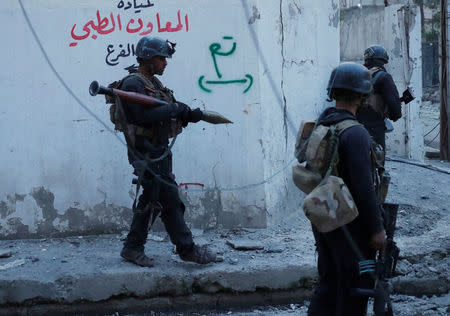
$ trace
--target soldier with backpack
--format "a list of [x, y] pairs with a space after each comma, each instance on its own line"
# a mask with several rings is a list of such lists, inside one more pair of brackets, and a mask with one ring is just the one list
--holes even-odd
[[203, 264], [219, 261], [216, 255], [207, 248], [198, 246], [194, 243], [192, 235], [184, 220], [185, 206], [180, 199], [175, 177], [172, 172], [172, 154], [169, 139], [175, 137], [190, 123], [195, 123], [203, 119], [203, 113], [199, 108], [193, 109], [181, 102], [175, 100], [172, 90], [168, 89], [157, 79], [155, 75], [162, 75], [167, 65], [167, 58], [171, 58], [175, 51], [175, 44], [158, 38], [142, 37], [136, 45], [137, 60], [139, 64], [138, 71], [109, 86], [126, 91], [148, 95], [168, 103], [154, 108], [116, 98], [111, 109], [111, 118], [116, 125], [117, 129], [124, 131], [128, 147], [128, 157], [137, 178], [137, 188], [142, 187], [143, 191], [138, 200], [133, 206], [133, 217], [130, 230], [125, 241], [120, 255], [125, 259], [138, 265], [149, 267], [153, 266], [153, 260], [145, 254], [144, 249], [149, 228], [159, 213], [171, 241], [176, 247], [177, 252], [182, 260]]
[[358, 121], [364, 125], [376, 142], [382, 146], [385, 151], [385, 135], [386, 129], [384, 120], [387, 118], [395, 122], [402, 117], [401, 104], [401, 100], [396, 86], [391, 75], [386, 70], [384, 66], [389, 61], [389, 57], [385, 48], [379, 45], [373, 45], [366, 49], [364, 53], [364, 65], [369, 69], [372, 80], [373, 90], [367, 100], [366, 105], [359, 110], [357, 114]]
[[303, 142], [303, 131], [299, 132], [296, 151], [300, 163], [306, 161], [306, 167], [298, 168], [298, 175], [306, 175], [296, 180], [296, 173], [294, 169], [294, 181], [307, 195], [303, 204], [305, 215], [311, 220], [318, 253], [318, 262], [319, 282], [310, 303], [308, 315], [334, 315], [339, 316], [366, 315], [368, 297], [352, 295], [352, 289], [369, 289], [374, 287], [374, 279], [367, 276], [361, 276], [358, 272], [358, 265], [362, 257], [366, 260], [375, 259], [377, 250], [382, 257], [386, 243], [386, 236], [375, 191], [374, 182], [375, 170], [372, 162], [374, 152], [369, 133], [356, 119], [356, 113], [372, 90], [370, 73], [364, 66], [354, 63], [341, 63], [331, 74], [328, 86], [329, 101], [336, 100], [336, 106], [326, 109], [319, 117], [307, 141]]

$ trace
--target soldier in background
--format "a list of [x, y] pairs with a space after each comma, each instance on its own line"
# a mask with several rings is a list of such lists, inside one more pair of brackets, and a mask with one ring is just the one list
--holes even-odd
[[401, 107], [401, 102], [397, 88], [392, 77], [386, 70], [384, 66], [389, 61], [389, 57], [385, 49], [381, 46], [377, 45], [373, 45], [366, 49], [364, 53], [364, 65], [369, 69], [372, 79], [373, 91], [367, 100], [367, 105], [358, 110], [357, 117], [358, 121], [363, 124], [377, 143], [381, 145], [385, 152], [385, 134], [386, 130], [384, 121], [386, 117], [395, 122], [402, 116]]
[[359, 212], [358, 216], [348, 224], [326, 233], [319, 232], [313, 224], [313, 229], [318, 255], [318, 261], [319, 283], [309, 305], [308, 316], [322, 316], [326, 315], [341, 316], [361, 316], [366, 315], [368, 297], [352, 296], [351, 289], [358, 288], [374, 288], [374, 280], [367, 276], [359, 276], [358, 271], [358, 264], [362, 257], [366, 260], [375, 259], [376, 252], [384, 253], [386, 242], [386, 236], [375, 192], [371, 154], [371, 142], [370, 135], [364, 127], [356, 122], [356, 113], [361, 107], [365, 98], [372, 90], [370, 73], [364, 66], [354, 63], [342, 63], [332, 71], [327, 89], [331, 100], [336, 100], [336, 106], [327, 109], [320, 115], [317, 124], [327, 126], [333, 126], [345, 120], [354, 120], [356, 124], [345, 129], [339, 136], [337, 175], [341, 177], [348, 188]]
[[134, 212], [130, 230], [125, 241], [120, 255], [125, 259], [141, 266], [153, 267], [153, 260], [145, 255], [144, 248], [149, 228], [159, 213], [172, 243], [176, 245], [177, 252], [182, 260], [204, 264], [217, 261], [217, 256], [205, 247], [200, 247], [195, 244], [191, 233], [184, 220], [185, 205], [180, 199], [177, 185], [172, 169], [172, 154], [168, 139], [174, 137], [189, 123], [195, 123], [201, 120], [203, 115], [202, 111], [198, 108], [193, 110], [183, 103], [175, 100], [172, 90], [167, 89], [154, 75], [162, 75], [167, 65], [167, 58], [171, 58], [175, 51], [173, 43], [157, 38], [142, 37], [138, 42], [136, 48], [137, 61], [139, 65], [137, 73], [133, 73], [121, 80], [119, 88], [123, 90], [148, 95], [169, 103], [151, 109], [128, 101], [121, 101], [124, 116], [122, 129], [127, 133], [128, 157], [138, 179], [138, 185], [143, 187], [143, 192], [133, 206]]

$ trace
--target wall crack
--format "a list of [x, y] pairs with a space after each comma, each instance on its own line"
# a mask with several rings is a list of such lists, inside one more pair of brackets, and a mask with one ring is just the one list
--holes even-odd
[[285, 147], [287, 150], [288, 140], [287, 118], [287, 104], [285, 92], [284, 87], [284, 72], [286, 60], [285, 58], [284, 45], [284, 30], [283, 13], [282, 9], [283, 5], [283, 0], [280, 0], [280, 14], [281, 36], [281, 55], [282, 59], [281, 76], [281, 90], [283, 98], [283, 125], [285, 136]]

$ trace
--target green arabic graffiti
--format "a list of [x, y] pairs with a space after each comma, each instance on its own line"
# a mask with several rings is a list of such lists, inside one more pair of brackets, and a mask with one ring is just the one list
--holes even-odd
[[[206, 84], [211, 85], [215, 85], [220, 84], [218, 85], [237, 84], [244, 84], [248, 82], [248, 87], [247, 85], [246, 89], [242, 92], [246, 94], [251, 87], [253, 83], [253, 78], [250, 74], [246, 74], [245, 78], [241, 79], [229, 80], [208, 80], [204, 81], [205, 75], [199, 77], [198, 83], [201, 89], [209, 94], [213, 91], [204, 85]], [[229, 51], [221, 51], [222, 45], [218, 43], [212, 43], [209, 47], [215, 70], [218, 79], [221, 79], [223, 76], [219, 69], [217, 61], [217, 56], [223, 56], [223, 57], [232, 55], [235, 51], [237, 46], [235, 41], [233, 42], [232, 47]], [[224, 36], [223, 39], [226, 40], [231, 40], [234, 38], [230, 36]]]

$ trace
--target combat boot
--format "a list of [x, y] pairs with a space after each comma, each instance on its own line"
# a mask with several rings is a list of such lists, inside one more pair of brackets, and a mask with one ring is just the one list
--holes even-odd
[[223, 258], [219, 257], [214, 253], [209, 250], [206, 246], [200, 246], [194, 245], [191, 251], [185, 254], [180, 254], [180, 258], [184, 261], [189, 261], [194, 262], [200, 264], [205, 264], [213, 262], [222, 262]]
[[123, 248], [120, 254], [121, 257], [126, 260], [134, 263], [140, 266], [147, 267], [152, 267], [154, 266], [153, 259], [148, 257], [143, 251], [134, 250], [129, 248], [123, 247]]

